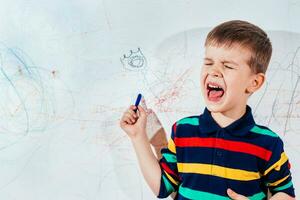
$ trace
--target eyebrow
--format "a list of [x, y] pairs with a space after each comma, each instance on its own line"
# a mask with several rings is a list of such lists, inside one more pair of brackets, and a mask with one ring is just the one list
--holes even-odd
[[[239, 66], [239, 64], [238, 64], [232, 60], [225, 60], [221, 62], [224, 63], [230, 63], [234, 65]], [[204, 60], [207, 61], [213, 62], [213, 59], [205, 57]]]
[[214, 61], [212, 59], [208, 58], [205, 57], [204, 60], [207, 61]]
[[221, 63], [229, 63], [233, 64], [237, 66], [238, 66], [240, 65], [235, 62], [231, 60], [227, 60], [226, 62], [226, 60]]

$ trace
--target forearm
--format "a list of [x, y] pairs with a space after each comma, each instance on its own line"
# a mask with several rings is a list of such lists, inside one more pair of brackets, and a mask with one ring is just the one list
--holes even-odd
[[133, 145], [135, 150], [142, 173], [147, 183], [151, 189], [155, 194], [157, 196], [159, 192], [161, 176], [161, 169], [158, 161], [153, 153], [152, 148], [151, 150], [150, 144], [147, 137], [140, 137], [140, 138], [132, 140]]
[[277, 193], [270, 198], [269, 200], [294, 200], [296, 199], [290, 196], [285, 193], [281, 192], [279, 192]]

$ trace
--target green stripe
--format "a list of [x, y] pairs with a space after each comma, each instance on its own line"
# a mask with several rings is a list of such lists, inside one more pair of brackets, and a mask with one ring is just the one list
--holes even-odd
[[259, 193], [258, 193], [252, 196], [248, 197], [250, 200], [261, 200], [265, 198], [266, 197], [265, 193], [261, 192]]
[[168, 161], [166, 162], [175, 163], [177, 162], [177, 159], [175, 155], [167, 153], [163, 153], [163, 155], [162, 153], [163, 157]]
[[[195, 190], [189, 188], [183, 187], [180, 184], [179, 190], [179, 194], [185, 197], [185, 198], [194, 199], [201, 199], [218, 200], [230, 200], [231, 198], [215, 194], [214, 194], [208, 192], [204, 192]], [[249, 197], [246, 197], [250, 199], [251, 200], [260, 200], [265, 198], [267, 196], [262, 192], [261, 192]]]
[[165, 185], [167, 192], [170, 193], [174, 191], [175, 191], [175, 190], [171, 184], [168, 180], [164, 175], [162, 175], [163, 181]]
[[267, 129], [264, 129], [257, 126], [254, 126], [250, 131], [254, 132], [258, 134], [267, 135], [273, 137], [277, 137], [279, 136], [275, 133]]
[[179, 194], [185, 197], [185, 198], [194, 199], [201, 199], [218, 200], [230, 200], [230, 198], [219, 195], [214, 194], [206, 192], [198, 191], [188, 188], [187, 188], [180, 186], [179, 189]]
[[293, 185], [291, 181], [286, 184], [282, 186], [275, 188], [274, 191], [278, 191], [286, 189], [292, 186]]
[[176, 124], [176, 125], [185, 124], [193, 125], [198, 126], [199, 124], [199, 119], [197, 118], [186, 118], [179, 120]]

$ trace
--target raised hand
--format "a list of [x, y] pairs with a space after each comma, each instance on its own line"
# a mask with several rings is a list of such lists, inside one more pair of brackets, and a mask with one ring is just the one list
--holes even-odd
[[138, 137], [145, 137], [146, 135], [146, 131], [147, 115], [146, 111], [141, 107], [143, 106], [138, 106], [138, 109], [136, 113], [135, 114], [134, 109], [136, 109], [136, 106], [132, 105], [123, 113], [123, 115], [120, 121], [120, 126], [127, 134], [131, 139], [134, 139]]

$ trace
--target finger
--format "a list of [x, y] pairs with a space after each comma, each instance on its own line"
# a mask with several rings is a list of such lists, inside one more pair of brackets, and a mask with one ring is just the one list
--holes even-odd
[[144, 116], [145, 118], [147, 114], [143, 107], [139, 105], [138, 108], [140, 117], [144, 118]]
[[141, 104], [140, 104], [144, 109], [145, 110], [147, 111], [148, 108], [147, 107], [146, 102], [144, 98], [145, 97], [142, 97], [141, 102]]
[[137, 115], [134, 111], [134, 110], [129, 109], [128, 108], [127, 113], [131, 114], [134, 118], [135, 118], [139, 117]]
[[132, 114], [128, 113], [126, 113], [125, 116], [125, 118], [131, 122], [132, 123], [134, 123], [136, 120]]
[[129, 118], [126, 119], [127, 124], [132, 125], [133, 124], [133, 120]]
[[134, 105], [132, 105], [127, 109], [130, 110], [134, 111], [136, 108], [136, 106]]
[[121, 124], [122, 123], [126, 122], [127, 116], [126, 118], [126, 113], [124, 113], [120, 120]]
[[134, 116], [138, 117], [137, 116], [136, 113], [134, 113], [133, 109], [136, 107], [133, 105], [131, 105], [124, 113], [121, 119], [120, 124], [122, 126], [129, 125], [127, 124], [132, 125], [136, 120]]
[[126, 117], [123, 119], [122, 120], [122, 125], [126, 125], [130, 124], [131, 126], [132, 123], [130, 119]]
[[242, 195], [238, 194], [229, 188], [228, 187], [227, 192], [228, 196], [232, 199], [235, 200], [248, 200], [248, 198]]
[[136, 118], [134, 117], [138, 115], [135, 113], [133, 112], [135, 111], [132, 112], [128, 110], [128, 111], [124, 113], [124, 116], [132, 118]]
[[145, 110], [142, 106], [138, 106], [138, 115], [139, 119], [143, 120], [147, 120], [147, 114]]
[[135, 122], [135, 119], [133, 115], [127, 112], [125, 113], [124, 114], [122, 118], [123, 121], [131, 122], [131, 124], [134, 120]]
[[131, 124], [130, 120], [129, 122], [127, 118], [122, 118], [120, 122], [121, 129], [122, 127], [123, 129], [126, 125]]

